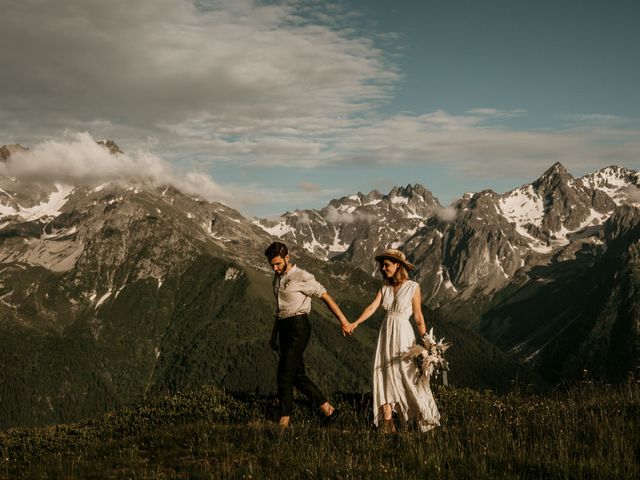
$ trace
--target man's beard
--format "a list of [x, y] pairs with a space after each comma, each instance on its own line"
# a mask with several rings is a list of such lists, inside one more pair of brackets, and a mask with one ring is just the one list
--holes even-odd
[[288, 267], [288, 262], [286, 260], [282, 260], [284, 261], [284, 265], [283, 268], [280, 273], [279, 273], [276, 275], [282, 276], [287, 271]]

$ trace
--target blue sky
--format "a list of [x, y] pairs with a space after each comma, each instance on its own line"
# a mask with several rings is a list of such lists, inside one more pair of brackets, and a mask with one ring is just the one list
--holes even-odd
[[393, 105], [399, 108], [420, 112], [441, 109], [457, 114], [480, 106], [502, 110], [527, 109], [529, 120], [518, 125], [529, 127], [560, 127], [562, 122], [551, 123], [556, 115], [571, 114], [614, 114], [633, 117], [637, 116], [640, 98], [636, 93], [640, 78], [640, 66], [637, 53], [640, 42], [637, 23], [640, 7], [636, 1], [540, 1], [491, 1], [353, 2], [354, 8], [366, 8], [370, 16], [379, 19], [379, 27], [387, 31], [399, 32], [405, 48], [398, 61], [405, 76]]
[[[640, 169], [640, 63], [638, 59], [640, 4], [630, 1], [387, 1], [285, 2], [158, 0], [123, 1], [68, 0], [45, 6], [34, 0], [9, 1], [5, 9], [5, 26], [0, 33], [0, 51], [12, 69], [0, 78], [0, 142], [36, 145], [42, 162], [58, 162], [55, 172], [67, 164], [51, 157], [65, 151], [88, 164], [94, 182], [104, 163], [94, 164], [85, 138], [113, 138], [127, 153], [131, 165], [104, 168], [107, 180], [118, 167], [129, 174], [141, 164], [140, 176], [152, 170], [157, 181], [173, 179], [186, 190], [234, 206], [249, 215], [268, 216], [299, 208], [319, 208], [338, 196], [421, 182], [446, 204], [468, 191], [490, 188], [502, 192], [532, 181], [557, 160], [577, 176], [611, 164]], [[71, 176], [82, 181], [77, 167]]]

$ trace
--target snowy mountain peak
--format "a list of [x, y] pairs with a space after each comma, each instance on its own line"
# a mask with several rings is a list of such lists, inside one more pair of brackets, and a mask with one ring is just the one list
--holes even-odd
[[439, 203], [435, 200], [430, 191], [420, 184], [409, 185], [405, 187], [395, 185], [388, 195], [389, 198], [398, 197], [403, 197], [408, 200], [415, 199], [435, 206]]
[[377, 190], [373, 190], [366, 195], [360, 192], [356, 194], [331, 200], [326, 208], [333, 208], [342, 212], [353, 213], [357, 208], [377, 205], [381, 203], [390, 207], [398, 207], [401, 205], [409, 205], [414, 210], [409, 214], [418, 215], [422, 214], [421, 210], [425, 208], [430, 208], [441, 207], [438, 201], [426, 188], [419, 184], [403, 186], [394, 186], [388, 194], [382, 194]]
[[383, 196], [376, 189], [367, 194], [363, 194], [362, 192], [358, 192], [357, 194], [339, 198], [340, 199], [333, 199], [329, 202], [329, 206], [341, 211], [345, 211], [346, 210], [351, 212], [360, 206], [378, 203]]
[[562, 164], [558, 162], [556, 162], [537, 179], [532, 185], [536, 191], [541, 190], [547, 191], [551, 189], [554, 189], [560, 186], [565, 185], [573, 178]]
[[618, 167], [607, 167], [581, 178], [574, 178], [560, 163], [556, 163], [534, 182], [502, 195], [499, 202], [502, 215], [515, 225], [517, 232], [527, 240], [533, 250], [540, 252], [550, 252], [554, 249], [568, 244], [571, 238], [580, 232], [587, 236], [606, 220], [617, 205], [634, 193], [625, 191], [634, 176], [632, 171]]
[[609, 166], [579, 178], [586, 187], [602, 191], [612, 198], [617, 205], [625, 203], [636, 203], [640, 204], [640, 176], [637, 171], [617, 166]]
[[364, 203], [366, 204], [374, 202], [381, 200], [383, 196], [379, 191], [374, 189], [365, 196], [364, 197]]
[[289, 211], [276, 220], [258, 219], [255, 223], [259, 225], [267, 232], [282, 239], [286, 242], [294, 243], [311, 253], [321, 258], [326, 259], [339, 255], [348, 255], [352, 261], [357, 258], [369, 268], [372, 252], [384, 245], [399, 247], [430, 219], [442, 207], [429, 191], [419, 184], [395, 187], [386, 195], [374, 190], [366, 194], [360, 193], [331, 200], [328, 205], [320, 210]]
[[29, 150], [28, 148], [23, 146], [19, 144], [10, 144], [8, 145], [3, 145], [0, 149], [0, 161], [5, 162], [9, 157], [15, 153], [20, 152], [25, 152]]
[[103, 140], [97, 141], [98, 144], [106, 148], [114, 155], [124, 154], [124, 153], [120, 148], [113, 140], [107, 139]]
[[399, 186], [394, 186], [390, 192], [389, 193], [389, 197], [394, 197], [399, 196], [406, 197], [410, 197], [413, 192], [413, 188], [410, 184], [405, 187]]

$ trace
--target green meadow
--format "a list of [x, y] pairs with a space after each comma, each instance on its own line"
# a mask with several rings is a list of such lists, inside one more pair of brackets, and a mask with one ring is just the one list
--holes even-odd
[[293, 426], [282, 432], [275, 423], [274, 398], [233, 395], [212, 386], [115, 411], [88, 422], [0, 432], [0, 479], [64, 479], [119, 478], [137, 479], [300, 478], [372, 479], [385, 478], [452, 478], [640, 479], [640, 384], [632, 382], [617, 386], [584, 382], [540, 396], [517, 388], [507, 394], [440, 386], [433, 387], [442, 416], [442, 427], [425, 434], [405, 425], [397, 434], [381, 434], [372, 427], [368, 395], [335, 394], [332, 399], [343, 412], [335, 424], [323, 428], [316, 415], [300, 403], [293, 418]]

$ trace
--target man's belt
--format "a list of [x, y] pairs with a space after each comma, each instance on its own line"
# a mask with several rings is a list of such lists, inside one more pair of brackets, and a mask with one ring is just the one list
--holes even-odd
[[278, 321], [285, 321], [294, 320], [299, 318], [301, 319], [308, 318], [308, 313], [302, 313], [304, 314], [300, 314], [288, 317], [280, 318], [278, 318]]

